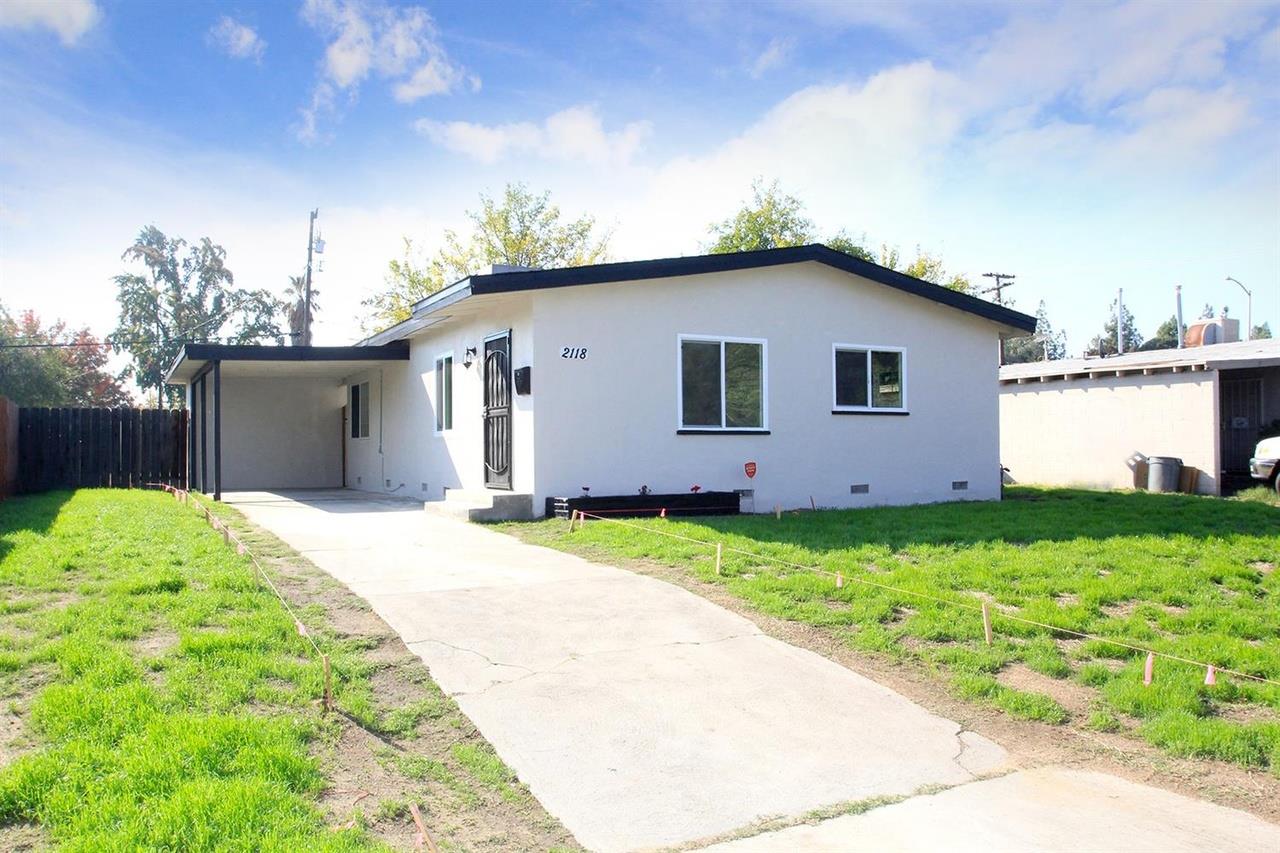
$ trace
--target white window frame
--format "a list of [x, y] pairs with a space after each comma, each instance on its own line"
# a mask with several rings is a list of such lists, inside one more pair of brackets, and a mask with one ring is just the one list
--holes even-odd
[[[348, 382], [348, 415], [355, 428], [355, 435], [351, 435], [350, 439], [354, 441], [369, 440], [371, 433], [371, 426], [372, 422], [370, 404], [369, 379]], [[359, 388], [360, 408], [359, 412], [352, 410], [351, 401], [351, 388]], [[365, 413], [364, 420], [369, 430], [364, 434], [360, 434], [361, 413]]]
[[433, 370], [435, 390], [434, 400], [435, 412], [435, 418], [433, 422], [433, 435], [442, 435], [453, 430], [453, 385], [450, 381], [450, 391], [448, 403], [449, 415], [449, 427], [440, 428], [444, 421], [441, 411], [440, 393], [442, 386], [439, 376], [441, 371], [443, 361], [448, 358], [450, 373], [452, 374], [454, 363], [454, 352], [450, 350], [436, 355], [433, 364]]
[[[832, 412], [907, 413], [909, 409], [907, 374], [908, 370], [907, 347], [900, 346], [842, 343], [833, 343], [831, 352], [832, 384]], [[863, 406], [838, 405], [836, 354], [842, 351], [867, 351], [867, 405]], [[894, 352], [900, 354], [900, 377], [902, 405], [897, 407], [877, 407], [873, 405], [871, 358], [871, 352]]]
[[[679, 333], [677, 337], [676, 368], [676, 418], [677, 432], [769, 433], [769, 398], [768, 339], [706, 334]], [[708, 426], [702, 425], [686, 426], [683, 421], [683, 343], [687, 341], [706, 343], [719, 343], [720, 350], [720, 426]], [[729, 427], [725, 425], [727, 419], [725, 385], [725, 346], [729, 343], [761, 345], [761, 362], [762, 423], [761, 427]]]

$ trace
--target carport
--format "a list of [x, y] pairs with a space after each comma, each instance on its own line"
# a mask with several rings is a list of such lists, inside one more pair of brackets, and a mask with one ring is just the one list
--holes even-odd
[[166, 374], [166, 384], [184, 386], [189, 417], [188, 466], [190, 487], [221, 500], [223, 490], [338, 488], [345, 487], [344, 435], [346, 412], [343, 378], [370, 367], [409, 359], [408, 344], [401, 342], [382, 346], [298, 347], [210, 344], [186, 344]]

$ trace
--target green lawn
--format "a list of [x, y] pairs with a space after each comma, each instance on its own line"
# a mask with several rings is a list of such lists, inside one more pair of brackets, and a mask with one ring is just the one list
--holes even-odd
[[[411, 833], [407, 803], [420, 803], [443, 849], [510, 844], [543, 848], [573, 841], [542, 810], [414, 659], [392, 665], [370, 658], [375, 640], [333, 630], [316, 601], [297, 600], [309, 628], [333, 659], [336, 702], [347, 716], [321, 714], [322, 668], [275, 596], [259, 582], [247, 558], [236, 555], [194, 510], [159, 492], [84, 490], [19, 498], [0, 503], [0, 847], [6, 847], [6, 833], [34, 825], [45, 839], [71, 850], [356, 850], [382, 847], [371, 827]], [[233, 509], [215, 508], [273, 560], [289, 553], [277, 539], [250, 529]], [[360, 606], [351, 594], [293, 554], [312, 591], [327, 583]], [[360, 753], [347, 743], [371, 740], [377, 753], [358, 769], [341, 763]], [[343, 799], [345, 812], [327, 818], [319, 799], [322, 793]], [[376, 685], [394, 685], [401, 698], [390, 708]], [[349, 805], [361, 788], [384, 792], [353, 808]], [[332, 772], [355, 788], [333, 794]]]
[[[939, 673], [957, 695], [997, 707], [1016, 717], [1130, 732], [1175, 754], [1216, 758], [1280, 773], [1280, 687], [1221, 675], [1216, 686], [1204, 686], [1204, 670], [1160, 659], [1152, 686], [1142, 684], [1143, 654], [1101, 642], [1082, 640], [1000, 618], [1007, 613], [1280, 681], [1280, 529], [1280, 512], [1265, 503], [1180, 496], [1010, 488], [1005, 502], [965, 503], [760, 516], [637, 521], [643, 528], [673, 532], [715, 543], [950, 600], [993, 603], [996, 643], [985, 645], [980, 615], [952, 606], [849, 581], [839, 590], [831, 578], [726, 551], [722, 577], [714, 573], [714, 548], [676, 540], [640, 529], [595, 520], [571, 535], [564, 520], [504, 525], [505, 530], [530, 541], [605, 559], [636, 558], [683, 568], [703, 581], [717, 583], [765, 613], [822, 627], [862, 651], [921, 660]], [[1042, 690], [1021, 689], [1004, 682], [1013, 670], [1029, 670], [1033, 679], [1069, 681], [1090, 699], [1084, 708], [1067, 709]]]

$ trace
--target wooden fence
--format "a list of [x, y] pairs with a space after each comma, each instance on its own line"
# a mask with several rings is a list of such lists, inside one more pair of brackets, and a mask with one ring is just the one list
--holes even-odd
[[187, 413], [183, 410], [123, 408], [20, 408], [18, 422], [18, 485], [21, 492], [37, 492], [60, 488], [97, 487], [137, 488], [150, 483], [161, 483], [184, 489], [187, 484]]

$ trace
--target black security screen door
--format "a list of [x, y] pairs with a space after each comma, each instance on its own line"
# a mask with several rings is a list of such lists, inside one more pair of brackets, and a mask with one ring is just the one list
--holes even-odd
[[509, 331], [484, 342], [484, 395], [483, 404], [485, 484], [491, 488], [512, 489], [511, 470], [511, 373], [510, 352], [511, 340]]

